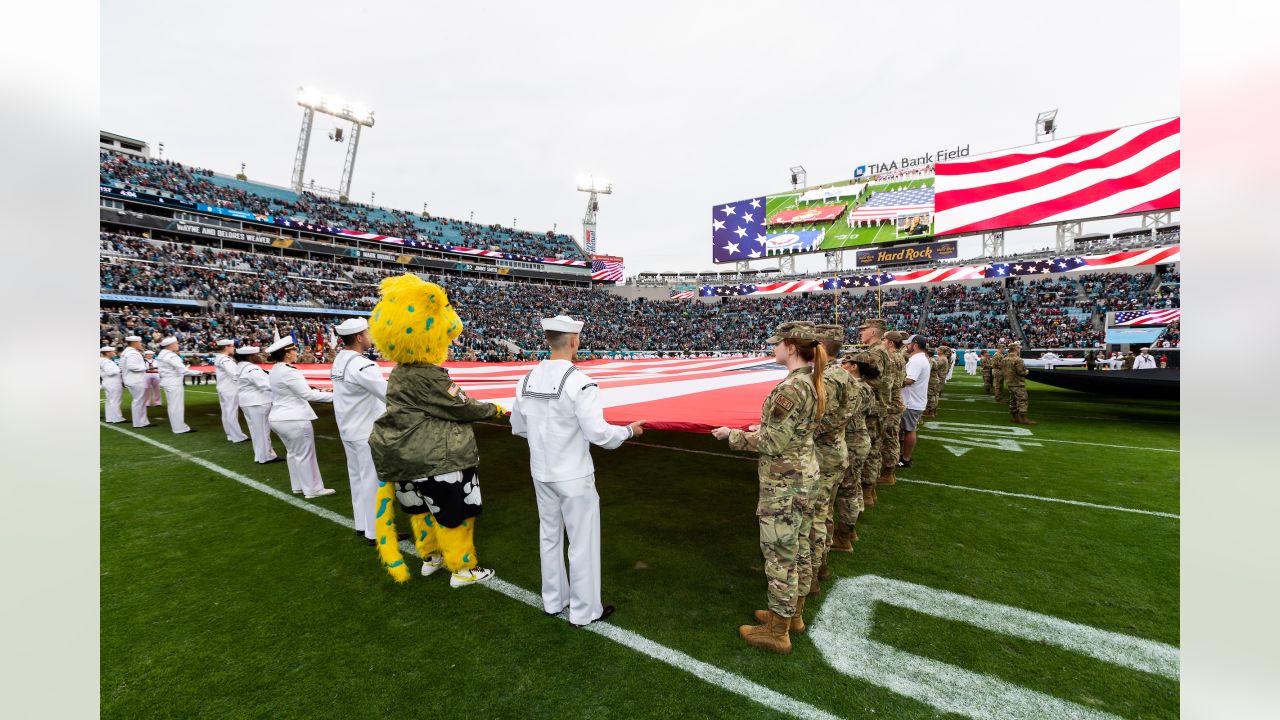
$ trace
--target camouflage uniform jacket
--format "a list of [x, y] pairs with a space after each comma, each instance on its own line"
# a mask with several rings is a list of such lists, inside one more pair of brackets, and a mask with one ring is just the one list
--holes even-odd
[[936, 355], [930, 359], [930, 375], [928, 383], [928, 394], [936, 394], [940, 392], [944, 383], [945, 377], [947, 370], [945, 357], [941, 355]]
[[1025, 387], [1025, 378], [1029, 375], [1023, 360], [1019, 355], [1008, 355], [1002, 364], [1004, 375], [1004, 383], [1006, 387]]
[[846, 444], [847, 448], [859, 436], [867, 434], [868, 429], [866, 423], [866, 419], [870, 411], [874, 396], [874, 392], [869, 383], [859, 378], [850, 377], [852, 382], [851, 403], [852, 411], [850, 420], [845, 430]]
[[853, 378], [835, 361], [830, 361], [824, 371], [823, 383], [826, 395], [825, 413], [816, 421], [814, 433], [815, 454], [821, 471], [827, 473], [843, 469], [847, 461], [846, 429], [852, 417], [857, 401]]
[[877, 417], [886, 417], [891, 403], [892, 384], [888, 375], [890, 368], [890, 362], [887, 351], [878, 345], [873, 345], [867, 349], [874, 359], [874, 365], [881, 374], [874, 380], [863, 380], [872, 389], [872, 399], [869, 407], [868, 414]]
[[757, 515], [782, 515], [790, 512], [798, 496], [806, 496], [817, 482], [819, 470], [815, 454], [813, 435], [816, 418], [816, 394], [812, 379], [812, 368], [806, 366], [793, 370], [774, 388], [763, 404], [759, 430], [750, 433], [737, 429], [730, 431], [729, 447], [736, 450], [754, 450], [760, 453], [758, 468], [760, 488]]
[[478, 449], [471, 423], [495, 417], [497, 405], [469, 398], [442, 367], [429, 364], [400, 364], [393, 369], [388, 379], [385, 413], [375, 421], [369, 443], [379, 479], [386, 481], [409, 481], [475, 467], [480, 463]]
[[906, 374], [906, 360], [900, 352], [893, 352], [885, 351], [890, 360], [891, 369], [890, 374], [892, 383], [891, 390], [891, 401], [889, 405], [889, 411], [895, 415], [901, 415], [905, 410], [905, 405], [902, 399], [901, 392], [905, 384]]
[[994, 363], [995, 358], [987, 354], [981, 356], [980, 364], [981, 368], [984, 373], [989, 373], [993, 371]]

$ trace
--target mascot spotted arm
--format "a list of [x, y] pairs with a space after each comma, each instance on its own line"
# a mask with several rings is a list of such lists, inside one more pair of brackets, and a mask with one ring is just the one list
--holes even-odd
[[508, 412], [497, 404], [473, 400], [452, 380], [442, 365], [463, 327], [443, 288], [410, 274], [383, 279], [380, 299], [369, 319], [370, 333], [382, 355], [397, 363], [388, 379], [386, 413], [376, 421], [369, 441], [380, 482], [375, 503], [378, 553], [382, 562], [396, 582], [406, 582], [410, 575], [396, 541], [395, 504], [411, 514], [412, 536], [423, 562], [422, 575], [429, 575], [446, 566], [451, 572], [451, 586], [460, 587], [490, 580], [494, 571], [478, 566], [473, 529], [482, 508], [478, 471], [479, 454], [471, 423], [503, 416]]

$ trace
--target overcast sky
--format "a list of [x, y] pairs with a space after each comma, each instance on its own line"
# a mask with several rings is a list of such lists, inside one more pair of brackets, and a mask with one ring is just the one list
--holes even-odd
[[[1061, 137], [1178, 115], [1178, 6], [1165, 1], [1042, 3], [928, 1], [904, 3], [724, 2], [632, 3], [242, 2], [193, 3], [113, 0], [102, 4], [102, 128], [166, 146], [164, 157], [230, 174], [245, 162], [250, 179], [288, 186], [302, 113], [295, 103], [297, 87], [305, 84], [375, 109], [377, 122], [362, 138], [352, 189], [352, 199], [417, 211], [427, 202], [432, 213], [541, 231], [554, 227], [580, 237], [586, 196], [574, 190], [577, 175], [590, 172], [613, 181], [616, 194], [601, 199], [598, 251], [625, 256], [628, 272], [710, 268], [710, 206], [787, 189], [789, 166], [805, 165], [811, 185], [850, 177], [856, 166], [968, 144], [974, 154], [1031, 143], [1036, 112], [1058, 107]], [[337, 187], [345, 148], [325, 137], [335, 123], [318, 114], [307, 172], [320, 185]], [[1050, 244], [1051, 230], [1007, 236], [1010, 247]], [[797, 266], [822, 268], [819, 254]], [[976, 252], [976, 240], [961, 244], [961, 253]]]

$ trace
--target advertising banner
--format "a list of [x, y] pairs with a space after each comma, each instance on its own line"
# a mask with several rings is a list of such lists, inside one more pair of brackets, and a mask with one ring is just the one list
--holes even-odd
[[958, 244], [953, 241], [944, 241], [931, 243], [862, 250], [856, 252], [856, 267], [865, 267], [921, 261], [934, 261], [958, 258]]

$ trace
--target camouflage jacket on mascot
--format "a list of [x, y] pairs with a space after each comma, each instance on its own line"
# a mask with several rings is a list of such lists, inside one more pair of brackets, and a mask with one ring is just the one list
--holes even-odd
[[477, 566], [474, 533], [475, 519], [482, 511], [478, 473], [479, 455], [471, 423], [502, 416], [506, 411], [497, 404], [473, 400], [451, 379], [443, 366], [453, 341], [464, 329], [443, 288], [407, 274], [382, 280], [380, 300], [369, 319], [371, 336], [382, 355], [397, 363], [388, 379], [387, 410], [376, 422], [369, 442], [380, 481], [375, 505], [378, 551], [383, 563], [396, 582], [406, 582], [410, 576], [398, 546], [394, 520], [396, 504], [411, 515], [413, 539], [424, 562], [423, 574], [427, 576], [444, 565], [458, 578]]

